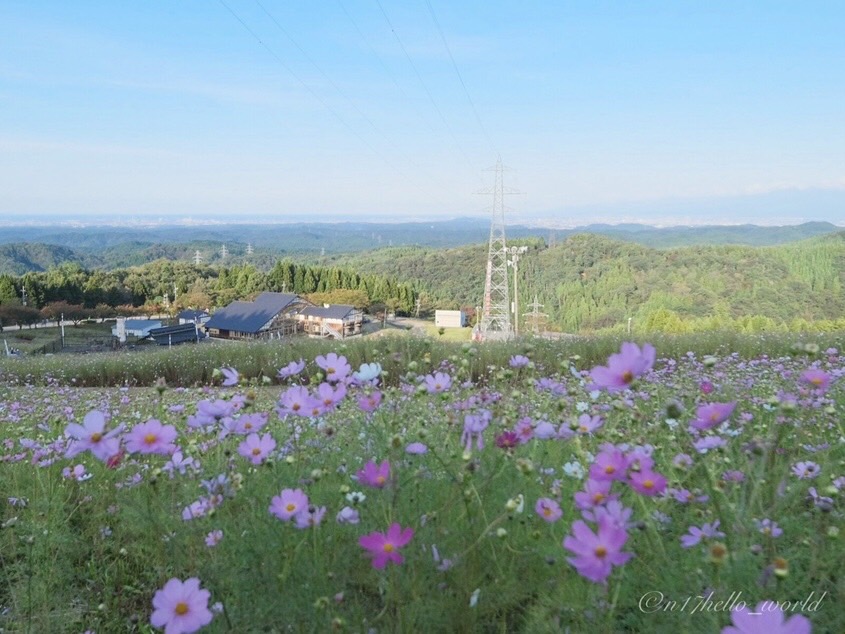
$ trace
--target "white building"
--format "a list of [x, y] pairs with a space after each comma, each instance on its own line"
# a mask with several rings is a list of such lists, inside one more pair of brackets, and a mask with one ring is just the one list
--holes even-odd
[[162, 320], [128, 319], [124, 317], [117, 317], [116, 324], [112, 329], [112, 335], [118, 338], [121, 343], [125, 343], [128, 335], [138, 338], [142, 338], [148, 336], [153, 329], [162, 327]]
[[460, 310], [435, 310], [435, 326], [447, 328], [457, 328], [464, 327], [467, 323], [466, 314]]

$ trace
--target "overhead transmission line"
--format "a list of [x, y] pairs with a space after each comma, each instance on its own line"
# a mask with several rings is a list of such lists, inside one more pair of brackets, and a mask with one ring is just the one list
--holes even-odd
[[424, 0], [432, 19], [438, 31], [442, 41], [452, 63], [453, 68], [460, 82], [480, 129], [484, 135], [490, 148], [494, 155], [499, 155], [492, 140], [480, 117], [474, 102], [470, 94], [463, 78], [435, 13], [433, 6], [429, 0]]
[[459, 151], [463, 156], [468, 165], [472, 163], [447, 121], [412, 58], [408, 52], [397, 32], [393, 26], [380, 0], [375, 0], [380, 10], [396, 40], [421, 84], [429, 99]]
[[[428, 196], [431, 195], [414, 184], [408, 176], [391, 161], [376, 149], [306, 82], [272, 49], [268, 46], [248, 24], [223, 0], [217, 0], [265, 50], [295, 79], [328, 111], [368, 149], [398, 173], [402, 178]], [[442, 201], [438, 201], [441, 205], [448, 206]]]
[[400, 156], [415, 169], [432, 179], [431, 175], [425, 174], [423, 168], [410, 157], [395, 143], [355, 104], [354, 100], [341, 89], [323, 69], [302, 47], [298, 42], [269, 11], [259, 0], [254, 0], [259, 8], [263, 11], [276, 27], [293, 45], [303, 56], [322, 76], [333, 89], [346, 100], [358, 115]]

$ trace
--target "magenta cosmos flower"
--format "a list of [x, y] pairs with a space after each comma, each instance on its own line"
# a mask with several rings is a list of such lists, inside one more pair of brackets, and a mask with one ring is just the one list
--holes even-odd
[[691, 426], [699, 430], [707, 430], [713, 428], [727, 420], [732, 414], [736, 406], [736, 402], [731, 402], [727, 403], [715, 403], [699, 406], [696, 411], [696, 419], [691, 422]]
[[810, 634], [812, 629], [810, 620], [798, 613], [785, 620], [783, 610], [774, 601], [764, 601], [757, 604], [753, 612], [746, 606], [734, 609], [731, 614], [732, 625], [722, 629], [720, 634]]
[[173, 441], [177, 438], [178, 434], [174, 426], [170, 425], [164, 425], [156, 419], [151, 419], [136, 426], [126, 435], [126, 448], [129, 453], [156, 454], [170, 455], [175, 452], [176, 447]]
[[283, 521], [288, 521], [301, 512], [308, 510], [309, 501], [307, 495], [300, 489], [284, 489], [279, 496], [274, 496], [271, 501], [269, 512], [278, 518]]
[[166, 634], [179, 634], [195, 632], [211, 622], [213, 616], [208, 607], [210, 591], [200, 589], [200, 582], [198, 578], [190, 578], [183, 582], [176, 578], [172, 578], [162, 588], [156, 592], [152, 601], [154, 610], [151, 616], [151, 624], [158, 628], [164, 628]]
[[377, 466], [373, 461], [368, 461], [363, 468], [357, 472], [358, 482], [365, 485], [376, 488], [383, 488], [386, 484], [390, 476], [390, 463], [386, 460]]
[[403, 530], [398, 523], [393, 523], [385, 533], [375, 532], [359, 537], [359, 545], [368, 551], [368, 555], [372, 558], [373, 568], [380, 569], [384, 568], [389, 560], [400, 565], [405, 559], [399, 554], [398, 549], [408, 544], [413, 537], [414, 531], [410, 527]]
[[548, 523], [553, 523], [562, 517], [562, 511], [559, 505], [555, 500], [548, 498], [539, 498], [535, 506], [535, 513]]
[[276, 442], [270, 434], [268, 433], [260, 437], [257, 433], [251, 433], [245, 440], [241, 442], [238, 448], [238, 453], [242, 456], [248, 459], [255, 465], [262, 463], [265, 459], [276, 447]]
[[611, 572], [613, 566], [620, 566], [627, 562], [633, 554], [620, 552], [628, 537], [626, 530], [612, 522], [607, 516], [603, 515], [598, 518], [598, 532], [594, 533], [585, 522], [578, 520], [572, 526], [573, 536], [567, 536], [563, 543], [564, 548], [574, 553], [575, 557], [567, 559], [576, 569], [580, 575], [596, 583], [604, 583]]
[[612, 391], [627, 388], [635, 378], [642, 375], [651, 370], [655, 361], [656, 351], [652, 345], [644, 344], [642, 348], [632, 342], [622, 342], [620, 353], [613, 354], [609, 357], [607, 366], [597, 366], [589, 373], [593, 381], [593, 386], [600, 389], [604, 388]]
[[103, 413], [97, 410], [93, 410], [85, 415], [82, 424], [70, 423], [65, 430], [65, 436], [71, 439], [64, 457], [71, 458], [89, 449], [97, 459], [105, 462], [118, 453], [120, 448], [120, 441], [119, 436], [122, 431], [122, 426], [108, 432], [105, 431], [105, 417]]
[[285, 379], [299, 374], [305, 369], [305, 362], [302, 358], [297, 361], [292, 361], [286, 366], [278, 371], [277, 375], [279, 379]]

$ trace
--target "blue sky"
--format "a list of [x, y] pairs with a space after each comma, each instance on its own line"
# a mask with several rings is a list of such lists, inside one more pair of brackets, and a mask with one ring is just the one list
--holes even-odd
[[142, 2], [4, 0], [0, 5], [0, 215], [92, 214], [113, 217], [230, 217], [235, 220], [334, 217], [394, 219], [482, 215], [488, 201], [474, 192], [490, 183], [489, 167], [499, 154], [510, 168], [505, 181], [526, 194], [510, 199], [513, 223], [549, 218], [563, 225], [640, 220], [660, 223], [833, 221], [845, 225], [845, 6], [840, 2], [681, 2], [366, 0], [146, 0]]

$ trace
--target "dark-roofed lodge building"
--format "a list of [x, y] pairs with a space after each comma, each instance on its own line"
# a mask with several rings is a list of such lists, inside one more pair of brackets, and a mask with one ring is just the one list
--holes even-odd
[[237, 301], [214, 313], [205, 325], [206, 332], [212, 337], [226, 339], [274, 339], [294, 334], [300, 330], [298, 316], [303, 309], [313, 304], [294, 294], [287, 293], [263, 292], [252, 302]]

